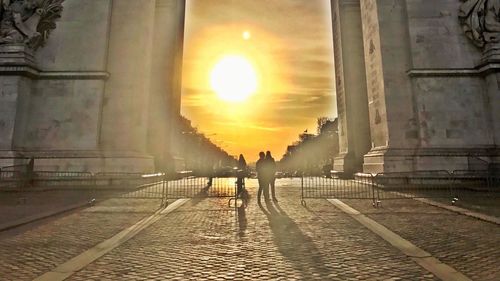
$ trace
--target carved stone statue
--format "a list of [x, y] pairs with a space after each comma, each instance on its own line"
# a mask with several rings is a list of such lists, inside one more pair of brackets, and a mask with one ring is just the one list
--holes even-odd
[[466, 34], [477, 46], [483, 48], [486, 44], [493, 43], [500, 43], [500, 0], [465, 0], [465, 2], [461, 5], [459, 13], [459, 18]]
[[51, 31], [56, 28], [56, 21], [61, 17], [63, 0], [0, 0], [0, 44], [25, 44], [29, 47], [34, 50], [44, 45]]

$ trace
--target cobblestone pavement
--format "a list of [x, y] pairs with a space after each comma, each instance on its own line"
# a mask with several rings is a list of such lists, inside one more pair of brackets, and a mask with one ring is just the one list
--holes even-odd
[[[278, 189], [279, 204], [268, 203], [260, 207], [254, 197], [250, 198], [247, 208], [227, 208], [227, 199], [195, 199], [165, 217], [136, 236], [69, 278], [69, 280], [336, 280], [437, 280], [434, 276], [419, 266], [390, 245], [324, 200], [312, 200], [306, 209], [300, 205], [299, 189], [286, 180], [282, 180]], [[252, 197], [256, 194], [255, 181], [250, 181], [247, 188]]]
[[4, 281], [9, 280], [16, 281], [31, 280], [60, 264], [114, 235], [123, 229], [135, 223], [145, 216], [149, 215], [155, 211], [160, 204], [159, 200], [123, 199], [111, 199], [95, 206], [63, 217], [18, 233], [12, 234], [8, 231], [0, 234], [0, 280]]
[[[465, 194], [461, 194], [458, 201], [455, 204], [455, 206], [477, 212], [496, 217], [500, 217], [500, 197], [498, 194], [487, 197], [475, 197], [474, 195], [468, 196]], [[450, 198], [437, 198], [432, 200], [434, 200], [444, 204], [450, 204]]]
[[382, 202], [382, 206], [376, 209], [371, 206], [371, 202], [358, 200], [342, 200], [347, 204], [375, 220], [434, 256], [440, 260], [475, 280], [500, 280], [500, 226], [462, 215], [413, 200], [387, 200]]
[[10, 192], [0, 192], [0, 224], [8, 223], [14, 221], [42, 213], [57, 210], [64, 209], [65, 207], [80, 203], [88, 202], [93, 195], [89, 190], [39, 190], [41, 191], [27, 192], [29, 191], [18, 192], [14, 191]]
[[[300, 206], [300, 181], [285, 179], [278, 181], [278, 203], [263, 203], [260, 207], [255, 200], [256, 180], [246, 182], [250, 197], [247, 208], [228, 207], [226, 198], [195, 198], [72, 276], [67, 280], [438, 280], [434, 276], [389, 244], [323, 199], [307, 200], [307, 207]], [[0, 280], [30, 280], [54, 268], [153, 213], [159, 206], [161, 200], [123, 198], [107, 200], [97, 205], [15, 234], [0, 233]], [[342, 200], [431, 254], [475, 280], [499, 280], [498, 266], [500, 259], [498, 226], [467, 217], [411, 200], [384, 201], [381, 209], [374, 209], [369, 200]]]
[[[11, 223], [20, 220], [52, 212], [59, 212], [77, 205], [84, 205], [94, 199], [99, 201], [103, 201], [108, 198], [130, 195], [132, 198], [137, 197], [158, 197], [160, 187], [151, 187], [143, 188], [135, 192], [130, 192], [118, 189], [113, 190], [103, 186], [95, 188], [81, 188], [71, 189], [71, 187], [62, 187], [50, 189], [36, 188], [30, 191], [4, 191], [0, 192], [0, 225]], [[138, 196], [134, 194], [139, 192]]]

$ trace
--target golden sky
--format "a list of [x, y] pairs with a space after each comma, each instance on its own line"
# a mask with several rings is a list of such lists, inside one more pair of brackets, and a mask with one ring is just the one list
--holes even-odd
[[[333, 47], [331, 29], [330, 0], [187, 0], [187, 6], [183, 72], [182, 114], [193, 121], [193, 125], [232, 155], [244, 154], [248, 161], [256, 160], [259, 151], [271, 150], [276, 159], [280, 159], [288, 144], [297, 139], [298, 134], [307, 129], [314, 133], [316, 126], [316, 118], [321, 116], [336, 117], [336, 110], [334, 84]], [[243, 101], [235, 102], [221, 99], [213, 89], [212, 70], [226, 56], [245, 58], [255, 72], [256, 92]], [[228, 83], [235, 82], [233, 78], [241, 78], [237, 72], [228, 74]], [[247, 80], [237, 81], [244, 88]]]

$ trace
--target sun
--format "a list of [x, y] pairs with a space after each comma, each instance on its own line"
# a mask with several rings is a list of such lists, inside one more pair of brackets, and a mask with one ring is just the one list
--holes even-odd
[[213, 90], [221, 100], [229, 102], [242, 102], [246, 100], [257, 91], [258, 85], [258, 78], [256, 70], [247, 58], [237, 55], [228, 55], [219, 60], [215, 65], [210, 74], [210, 85]]
[[249, 40], [251, 37], [251, 33], [248, 31], [244, 31], [242, 35], [243, 39], [245, 40]]

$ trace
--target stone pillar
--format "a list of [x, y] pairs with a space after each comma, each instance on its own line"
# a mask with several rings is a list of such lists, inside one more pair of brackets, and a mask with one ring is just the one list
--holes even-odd
[[175, 150], [172, 143], [172, 135], [175, 128], [174, 120], [177, 120], [180, 113], [180, 104], [182, 61], [183, 42], [184, 36], [185, 6], [185, 0], [156, 0], [155, 19], [153, 46], [153, 59], [151, 67], [151, 88], [149, 104], [148, 152], [154, 156], [156, 169], [161, 170], [167, 169], [168, 164], [172, 162], [172, 158], [175, 154]]
[[487, 99], [489, 106], [491, 125], [493, 137], [493, 143], [494, 147], [489, 154], [489, 170], [491, 171], [500, 172], [500, 43], [495, 44], [488, 44], [483, 53], [482, 61], [484, 64], [483, 69], [484, 67], [486, 73], [485, 78], [486, 85]]
[[498, 149], [500, 146], [500, 76], [500, 43], [495, 44], [487, 44], [483, 52], [482, 63], [482, 67], [485, 71], [485, 78], [487, 90], [488, 101], [490, 108], [494, 142]]
[[16, 139], [20, 137], [25, 121], [22, 110], [28, 102], [32, 89], [32, 77], [37, 75], [38, 71], [35, 66], [35, 60], [32, 50], [23, 45], [0, 45], [0, 166], [12, 165], [16, 164], [14, 159], [3, 160], [2, 157], [16, 157], [20, 156], [15, 150]]
[[490, 165], [489, 169], [493, 171], [500, 172], [500, 101], [500, 81], [500, 67], [497, 67], [495, 72], [489, 74], [486, 78], [488, 98], [490, 107], [490, 111], [492, 123], [494, 142], [494, 148], [491, 154]]
[[332, 11], [336, 84], [337, 100], [339, 124], [339, 157], [335, 158], [334, 163], [334, 170], [343, 171], [347, 173], [358, 172], [362, 170], [363, 156], [369, 151], [371, 141], [369, 127], [368, 106], [364, 57], [362, 25], [361, 24], [361, 12], [359, 0], [346, 0], [342, 1], [332, 1]]
[[406, 11], [406, 1], [368, 0], [363, 0], [361, 4], [365, 53], [366, 74], [368, 83], [368, 102], [369, 106], [372, 149], [364, 158], [364, 171], [372, 173], [394, 171], [414, 171], [413, 160], [414, 149], [418, 143], [418, 129], [416, 125], [416, 120], [410, 79], [406, 73], [411, 66], [407, 16]]
[[106, 82], [102, 113], [102, 120], [100, 136], [100, 148], [106, 151], [121, 151], [146, 154], [147, 150], [148, 111], [150, 93], [151, 69], [155, 13], [155, 1], [119, 0], [121, 1], [113, 1], [108, 52], [107, 70], [110, 74], [110, 79]]

